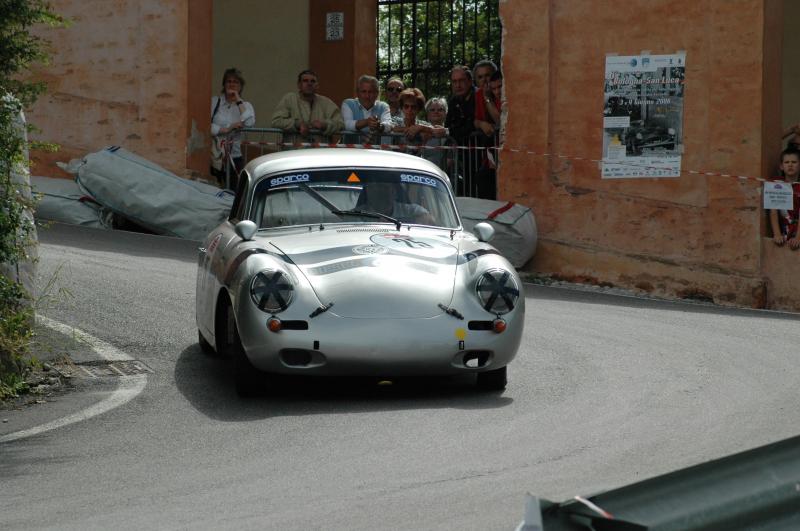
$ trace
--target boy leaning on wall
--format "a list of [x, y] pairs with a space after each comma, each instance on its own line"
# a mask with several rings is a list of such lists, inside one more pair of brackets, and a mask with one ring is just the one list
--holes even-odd
[[775, 178], [792, 184], [793, 192], [792, 210], [769, 210], [769, 216], [774, 242], [778, 247], [788, 243], [789, 249], [796, 250], [800, 247], [800, 238], [798, 234], [798, 216], [800, 209], [800, 183], [798, 179], [800, 172], [800, 151], [791, 145], [781, 153], [781, 162], [780, 166], [782, 177]]

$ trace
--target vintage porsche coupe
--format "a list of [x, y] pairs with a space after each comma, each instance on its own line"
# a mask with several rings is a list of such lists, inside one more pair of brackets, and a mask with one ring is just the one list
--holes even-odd
[[494, 227], [480, 222], [473, 233], [463, 231], [447, 176], [435, 165], [419, 157], [387, 151], [331, 148], [289, 151], [262, 156], [246, 165], [229, 219], [211, 232], [200, 249], [196, 290], [196, 320], [202, 349], [232, 357], [236, 390], [246, 396], [263, 384], [262, 373], [280, 374], [393, 376], [475, 374], [479, 388], [504, 390], [507, 380], [507, 367], [518, 351], [524, 323], [524, 289], [514, 268], [489, 243]]

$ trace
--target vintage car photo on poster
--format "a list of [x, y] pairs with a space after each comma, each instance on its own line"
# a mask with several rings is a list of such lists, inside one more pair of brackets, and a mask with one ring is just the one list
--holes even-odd
[[399, 376], [475, 374], [478, 387], [501, 391], [507, 384], [507, 367], [518, 351], [524, 319], [524, 288], [514, 268], [488, 242], [494, 233], [491, 224], [476, 224], [473, 234], [463, 230], [447, 176], [434, 164], [415, 156], [384, 151], [355, 149], [310, 149], [271, 154], [252, 160], [245, 169], [229, 219], [211, 232], [200, 249], [196, 293], [196, 318], [202, 349], [231, 357], [237, 391], [245, 397], [269, 384], [262, 374]]

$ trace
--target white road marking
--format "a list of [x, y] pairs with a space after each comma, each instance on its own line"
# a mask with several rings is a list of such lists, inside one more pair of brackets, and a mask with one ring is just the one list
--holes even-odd
[[[9, 442], [36, 435], [97, 416], [127, 403], [143, 391], [147, 382], [147, 374], [139, 374], [137, 375], [119, 377], [120, 385], [110, 396], [95, 404], [78, 412], [32, 428], [11, 433], [0, 437], [0, 443]], [[109, 344], [80, 330], [49, 319], [41, 315], [37, 315], [37, 322], [59, 332], [73, 337], [89, 345], [97, 353], [99, 357], [107, 361], [131, 361], [133, 358]]]

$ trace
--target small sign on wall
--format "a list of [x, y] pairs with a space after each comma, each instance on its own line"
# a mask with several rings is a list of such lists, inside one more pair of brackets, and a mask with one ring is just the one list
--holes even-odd
[[326, 14], [326, 40], [331, 41], [344, 40], [344, 16], [343, 12], [331, 12]]
[[793, 190], [791, 184], [779, 182], [765, 182], [763, 189], [763, 205], [764, 209], [786, 210], [791, 211], [793, 208]]

